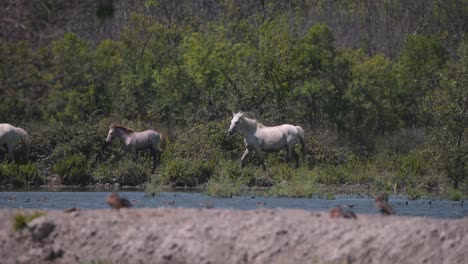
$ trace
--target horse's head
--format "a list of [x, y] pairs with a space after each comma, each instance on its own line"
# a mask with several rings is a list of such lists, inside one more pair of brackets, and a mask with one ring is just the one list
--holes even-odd
[[228, 131], [231, 136], [234, 132], [235, 132], [237, 128], [241, 118], [244, 114], [244, 112], [239, 112], [237, 113], [233, 113], [233, 118], [232, 118], [230, 127]]
[[112, 124], [110, 127], [106, 140], [107, 143], [111, 142], [114, 137], [115, 129], [115, 124]]

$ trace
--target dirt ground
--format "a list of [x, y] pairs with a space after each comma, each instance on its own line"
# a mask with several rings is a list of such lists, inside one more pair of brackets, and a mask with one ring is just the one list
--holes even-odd
[[34, 212], [6, 209], [0, 209], [0, 263], [209, 263], [468, 263], [468, 218], [453, 220], [412, 217], [369, 215], [358, 215], [356, 219], [341, 219], [330, 218], [328, 212], [311, 212], [299, 210], [275, 209], [262, 209], [247, 211], [216, 209], [150, 208], [146, 209], [98, 210], [85, 210], [66, 213], [62, 211], [47, 211], [45, 215], [32, 221], [21, 231], [13, 231], [14, 214]]

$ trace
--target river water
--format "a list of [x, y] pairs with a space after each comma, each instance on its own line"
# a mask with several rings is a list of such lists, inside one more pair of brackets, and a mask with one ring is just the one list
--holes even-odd
[[[317, 198], [299, 198], [267, 197], [235, 196], [231, 198], [215, 198], [201, 193], [187, 192], [159, 193], [152, 197], [148, 197], [142, 192], [119, 192], [119, 196], [127, 198], [134, 203], [134, 207], [139, 208], [173, 207], [192, 208], [202, 208], [208, 205], [214, 208], [223, 208], [245, 210], [251, 210], [261, 208], [280, 208], [301, 209], [315, 211], [328, 211], [333, 207], [340, 205], [357, 213], [376, 214], [377, 210], [374, 206], [372, 198], [367, 198], [347, 196], [338, 196], [333, 200]], [[27, 192], [0, 192], [0, 208], [58, 209], [77, 207], [83, 209], [91, 209], [108, 208], [105, 200], [109, 192], [97, 192], [61, 191], [55, 192], [29, 191]], [[397, 215], [434, 217], [439, 218], [457, 218], [468, 217], [468, 203], [464, 204], [459, 201], [439, 200], [420, 200], [410, 201], [396, 197], [390, 197], [389, 202], [395, 210]]]

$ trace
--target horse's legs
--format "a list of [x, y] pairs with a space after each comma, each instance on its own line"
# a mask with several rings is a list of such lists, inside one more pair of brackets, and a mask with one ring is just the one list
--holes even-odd
[[296, 162], [296, 166], [298, 169], [299, 165], [299, 161], [300, 162], [298, 153], [296, 152], [294, 148], [292, 149], [292, 153]]
[[157, 157], [158, 156], [157, 153], [156, 149], [155, 149], [152, 147], [148, 148], [150, 149], [151, 154], [153, 158], [153, 166], [152, 171], [151, 173], [153, 174], [155, 170]]
[[258, 154], [258, 155], [260, 158], [261, 164], [263, 169], [266, 170], [265, 159], [265, 155], [262, 151], [260, 147], [256, 147], [255, 149]]
[[243, 169], [244, 165], [244, 161], [245, 157], [249, 154], [250, 151], [249, 148], [246, 148], [245, 152], [244, 153], [241, 158], [241, 166]]
[[157, 155], [157, 161], [159, 164], [161, 159], [162, 153], [162, 151], [156, 148], [155, 150]]
[[14, 144], [7, 144], [7, 147], [9, 155], [9, 161], [11, 162], [15, 162], [14, 151]]

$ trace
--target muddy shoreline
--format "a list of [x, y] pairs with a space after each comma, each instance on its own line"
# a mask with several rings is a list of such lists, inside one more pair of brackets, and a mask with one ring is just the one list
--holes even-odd
[[219, 209], [146, 208], [115, 211], [106, 210], [83, 210], [69, 213], [51, 210], [31, 222], [21, 231], [16, 231], [12, 228], [14, 216], [19, 213], [26, 214], [34, 211], [0, 209], [0, 256], [2, 263], [207, 263], [468, 263], [468, 218], [454, 220], [413, 217], [369, 215], [359, 214], [357, 220], [343, 219], [331, 219], [327, 212], [313, 212], [285, 209], [262, 209], [246, 211]]

